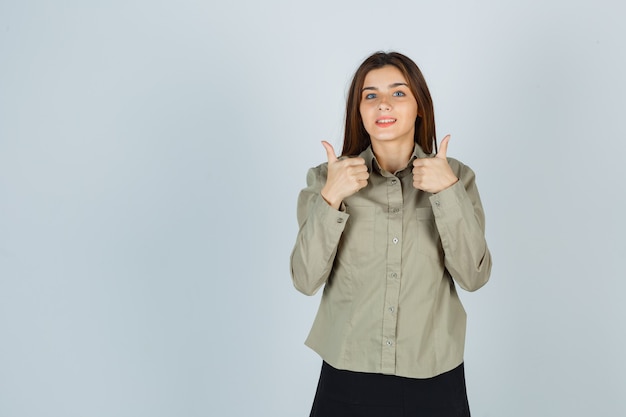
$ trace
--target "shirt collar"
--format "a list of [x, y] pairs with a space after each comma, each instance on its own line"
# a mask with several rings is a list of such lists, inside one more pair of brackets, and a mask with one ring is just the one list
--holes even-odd
[[[381, 173], [381, 168], [373, 152], [371, 145], [369, 145], [359, 156], [364, 159], [369, 172], [372, 173], [375, 168], [375, 172]], [[415, 143], [413, 152], [411, 157], [407, 166], [410, 166], [415, 159], [420, 158], [425, 158], [430, 157], [433, 155], [426, 154], [419, 145]]]

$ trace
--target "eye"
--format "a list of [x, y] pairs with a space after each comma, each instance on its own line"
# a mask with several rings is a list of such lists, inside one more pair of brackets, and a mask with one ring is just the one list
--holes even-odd
[[374, 93], [370, 93], [366, 94], [364, 98], [367, 100], [373, 99], [376, 98], [376, 94]]
[[401, 91], [397, 91], [393, 93], [393, 96], [398, 97], [402, 97], [407, 95], [403, 92]]

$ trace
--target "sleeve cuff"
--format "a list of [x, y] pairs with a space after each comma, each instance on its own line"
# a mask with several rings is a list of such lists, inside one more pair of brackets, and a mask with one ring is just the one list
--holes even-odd
[[460, 216], [462, 211], [461, 208], [468, 196], [461, 180], [460, 180], [448, 188], [440, 192], [429, 197], [435, 216], [439, 217], [444, 215], [447, 216], [457, 214]]
[[339, 210], [335, 209], [331, 206], [319, 195], [315, 204], [315, 212], [319, 214], [321, 223], [331, 229], [335, 229], [341, 233], [345, 227], [349, 215], [346, 211], [344, 203], [341, 203]]

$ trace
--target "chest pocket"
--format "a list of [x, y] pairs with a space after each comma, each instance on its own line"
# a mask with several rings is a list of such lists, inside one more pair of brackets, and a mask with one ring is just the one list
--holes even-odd
[[375, 211], [375, 207], [367, 206], [348, 206], [345, 211], [350, 215], [343, 233], [341, 246], [342, 251], [348, 252], [356, 259], [371, 256], [374, 249]]
[[417, 241], [416, 246], [418, 252], [425, 255], [441, 259], [443, 256], [443, 250], [439, 234], [436, 226], [434, 214], [431, 207], [423, 207], [421, 208], [416, 208]]

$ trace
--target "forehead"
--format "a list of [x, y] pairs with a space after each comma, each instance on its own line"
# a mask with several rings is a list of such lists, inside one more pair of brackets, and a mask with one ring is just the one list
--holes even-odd
[[397, 67], [390, 65], [386, 65], [386, 66], [369, 71], [364, 78], [364, 87], [386, 87], [395, 83], [404, 83], [408, 84], [408, 81]]

